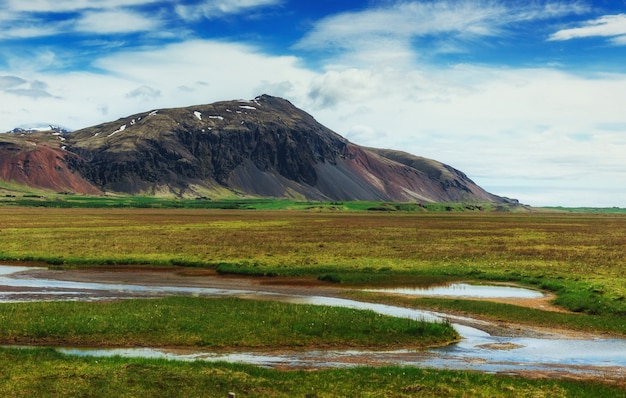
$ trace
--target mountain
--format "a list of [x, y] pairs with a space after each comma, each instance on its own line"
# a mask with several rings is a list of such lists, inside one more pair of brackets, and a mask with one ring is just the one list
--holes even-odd
[[313, 117], [281, 98], [264, 95], [249, 101], [227, 101], [191, 107], [153, 110], [73, 132], [55, 131], [0, 135], [0, 179], [42, 188], [90, 194], [108, 192], [149, 195], [223, 198], [232, 196], [294, 198], [318, 200], [367, 200], [435, 202], [506, 202], [510, 200], [490, 194], [478, 186], [460, 171], [436, 161], [397, 151], [362, 147], [351, 142], [315, 121]]
[[67, 151], [64, 133], [56, 129], [46, 130], [23, 130], [17, 129], [10, 133], [0, 134], [0, 181], [4, 181], [35, 188], [66, 192], [75, 192], [96, 195], [103, 192], [74, 170], [71, 165], [83, 162], [77, 155]]

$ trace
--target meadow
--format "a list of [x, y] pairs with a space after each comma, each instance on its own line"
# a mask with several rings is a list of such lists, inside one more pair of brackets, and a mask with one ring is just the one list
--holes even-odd
[[54, 266], [141, 265], [211, 267], [221, 273], [260, 276], [312, 277], [330, 283], [349, 285], [424, 285], [455, 280], [501, 281], [521, 283], [558, 293], [557, 303], [568, 310], [595, 315], [626, 317], [626, 221], [626, 216], [618, 214], [561, 213], [436, 212], [296, 211], [158, 209], [72, 209], [0, 207], [0, 261], [38, 262]]
[[203, 347], [209, 349], [260, 349], [333, 348], [357, 347], [362, 348], [426, 347], [444, 345], [458, 339], [458, 335], [448, 323], [434, 323], [383, 316], [374, 312], [341, 308], [228, 298], [169, 297], [161, 299], [146, 299], [91, 303], [87, 302], [45, 302], [0, 304], [0, 344], [29, 344], [82, 347], [93, 346], [118, 347]]
[[[372, 204], [360, 204], [351, 210], [327, 204], [289, 210], [137, 208], [0, 207], [0, 262], [43, 265], [55, 268], [92, 267], [209, 267], [222, 274], [251, 276], [260, 278], [297, 277], [335, 286], [421, 286], [455, 281], [510, 282], [556, 292], [556, 304], [573, 312], [564, 314], [495, 303], [439, 299], [394, 299], [393, 303], [415, 307], [446, 309], [490, 318], [626, 336], [626, 217], [622, 214], [554, 211], [526, 212], [489, 212], [463, 207], [466, 211], [425, 211], [417, 209], [372, 210]], [[152, 360], [69, 358], [47, 350], [26, 351], [0, 349], [0, 367], [11, 370], [0, 375], [0, 394], [12, 396], [38, 395], [133, 396], [166, 391], [187, 391], [189, 396], [222, 396], [235, 385], [242, 396], [437, 396], [624, 396], [624, 386], [605, 384], [595, 381], [537, 380], [472, 373], [404, 368], [365, 368], [309, 372], [269, 370], [237, 365], [165, 362]], [[156, 324], [145, 323], [146, 329], [122, 332], [114, 327], [125, 313], [172, 319], [172, 312], [186, 312], [196, 320], [192, 307], [205, 311], [216, 303], [193, 298], [172, 298], [160, 302], [150, 311], [142, 300], [102, 305], [94, 303], [44, 303], [0, 305], [5, 336], [22, 329], [22, 341], [51, 335], [68, 336], [84, 322], [73, 318], [104, 311], [96, 323], [102, 333], [110, 328], [122, 339], [115, 344], [171, 344], [173, 335], [183, 336], [195, 322], [174, 322], [170, 330], [146, 342]], [[343, 329], [322, 329], [291, 335], [282, 329], [246, 346], [272, 347], [271, 339], [284, 334], [292, 346], [314, 345], [335, 333], [337, 346], [377, 344], [387, 339], [382, 331], [370, 329], [366, 321], [363, 336], [347, 335]], [[404, 321], [385, 328], [410, 337], [419, 328]], [[202, 345], [217, 338], [187, 333], [188, 341], [178, 340], [177, 345]], [[23, 317], [21, 326], [3, 321], [20, 312], [42, 315]], [[358, 292], [360, 299], [382, 302], [391, 298]], [[261, 317], [289, 311], [254, 307]], [[90, 327], [78, 341], [101, 333]], [[218, 343], [224, 347], [238, 346], [240, 340]], [[291, 325], [295, 318], [283, 323], [280, 316], [275, 325]], [[130, 329], [142, 323], [135, 320], [126, 322]], [[245, 316], [236, 324], [243, 324], [253, 317]], [[388, 338], [403, 343], [402, 337]], [[135, 310], [119, 308], [133, 305]]]

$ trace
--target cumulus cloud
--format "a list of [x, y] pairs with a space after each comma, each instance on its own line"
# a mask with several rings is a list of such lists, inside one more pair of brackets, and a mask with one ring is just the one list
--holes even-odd
[[626, 14], [619, 14], [617, 15], [606, 15], [596, 19], [584, 22], [582, 26], [560, 30], [550, 36], [548, 40], [557, 41], [561, 41], [579, 38], [594, 37], [614, 37], [613, 42], [617, 44], [626, 44]]
[[238, 14], [260, 8], [281, 4], [284, 0], [204, 0], [197, 4], [191, 5], [177, 5], [175, 9], [179, 16], [186, 20], [195, 21], [204, 18], [211, 19], [228, 15]]

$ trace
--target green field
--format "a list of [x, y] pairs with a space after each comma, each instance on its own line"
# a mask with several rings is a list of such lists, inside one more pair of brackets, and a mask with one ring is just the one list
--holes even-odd
[[556, 292], [558, 304], [573, 311], [591, 314], [623, 317], [626, 313], [626, 216], [614, 214], [565, 213], [403, 212], [350, 212], [148, 209], [61, 209], [9, 207], [1, 209], [0, 261], [35, 261], [57, 266], [119, 265], [138, 264], [193, 266], [214, 268], [225, 274], [308, 277], [346, 285], [421, 285], [454, 280], [483, 280], [516, 282]]
[[8, 304], [0, 304], [0, 344], [26, 344], [33, 343], [57, 346], [158, 347], [202, 347], [214, 349], [277, 349], [346, 347], [377, 348], [441, 346], [459, 338], [450, 324], [433, 323], [382, 316], [373, 312], [340, 308], [227, 298], [214, 299], [191, 297], [170, 297], [161, 299], [90, 303], [80, 302], [51, 302]]
[[[512, 282], [557, 293], [556, 303], [574, 313], [560, 314], [503, 304], [441, 299], [406, 299], [401, 305], [451, 310], [490, 318], [626, 336], [626, 216], [619, 214], [564, 211], [552, 212], [489, 212], [472, 209], [445, 211], [405, 210], [366, 210], [372, 208], [339, 209], [339, 203], [289, 210], [158, 208], [68, 208], [0, 206], [0, 259], [5, 262], [48, 265], [52, 267], [174, 266], [212, 268], [221, 273], [270, 278], [279, 276], [305, 278], [336, 286], [419, 286], [453, 281]], [[221, 396], [236, 384], [244, 396], [333, 396], [332, 385], [347, 389], [360, 377], [358, 396], [441, 396], [624, 396], [624, 386], [552, 380], [530, 380], [469, 373], [397, 368], [374, 368], [304, 372], [279, 372], [232, 365], [190, 364], [119, 359], [72, 359], [47, 351], [36, 352], [0, 351], [0, 367], [15, 369], [0, 376], [0, 394], [21, 397], [13, 388], [42, 396], [53, 369], [63, 369], [53, 381], [55, 395], [89, 395], [86, 389], [93, 389], [93, 396], [144, 395], [152, 391], [188, 391], [191, 396], [205, 390]], [[94, 304], [36, 304], [2, 305], [4, 333], [26, 339], [59, 342], [59, 336], [70, 336], [84, 322], [71, 317], [92, 312]], [[194, 322], [176, 322], [157, 339], [143, 329], [126, 334], [111, 325], [124, 324], [122, 315], [102, 315], [110, 324], [99, 318], [83, 337], [114, 329], [102, 342], [119, 338], [115, 344], [203, 345], [199, 341], [217, 340], [188, 333], [187, 343], [172, 338], [193, 326]], [[294, 335], [293, 346], [315, 345], [335, 332], [337, 346], [367, 345], [384, 340], [382, 331], [370, 330], [363, 336], [373, 338], [369, 343], [338, 328], [336, 332], [324, 328]], [[145, 306], [143, 301], [102, 305], [103, 314], [146, 313], [158, 318], [165, 313], [146, 309], [120, 310], [125, 305]], [[169, 314], [201, 307], [210, 301], [176, 302], [176, 311], [168, 300]], [[255, 343], [247, 343], [242, 346], [272, 347], [271, 338], [289, 333], [279, 329]], [[30, 314], [20, 328], [6, 320], [27, 309]], [[404, 321], [406, 329], [387, 327], [407, 336], [417, 329]], [[278, 312], [269, 308], [254, 307], [262, 318]], [[378, 302], [391, 299], [379, 296], [358, 297]], [[279, 327], [285, 318], [280, 316], [273, 320]], [[238, 346], [232, 341], [223, 343], [224, 347]], [[324, 336], [316, 344], [311, 336]]]
[[[169, 209], [210, 209], [253, 210], [306, 210], [329, 211], [353, 211], [392, 212], [401, 211], [405, 212], [478, 211], [510, 211], [519, 210], [517, 205], [509, 204], [494, 204], [490, 203], [474, 204], [452, 203], [448, 204], [436, 203], [397, 203], [373, 201], [342, 201], [324, 202], [320, 201], [268, 199], [212, 199], [203, 197], [195, 198], [165, 198], [149, 196], [92, 196], [43, 192], [25, 192], [6, 191], [13, 193], [0, 196], [0, 206], [22, 207], [63, 208], [146, 208]], [[0, 181], [0, 192], [3, 185]]]

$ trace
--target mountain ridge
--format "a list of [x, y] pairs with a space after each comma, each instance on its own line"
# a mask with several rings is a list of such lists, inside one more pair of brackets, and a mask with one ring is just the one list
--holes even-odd
[[[151, 110], [87, 128], [46, 137], [44, 133], [15, 134], [12, 143], [0, 137], [0, 158], [14, 160], [0, 164], [0, 179], [17, 181], [42, 188], [92, 194], [116, 193], [192, 197], [266, 197], [323, 200], [365, 200], [439, 202], [492, 202], [503, 203], [512, 201], [489, 193], [477, 185], [462, 172], [442, 163], [403, 152], [386, 149], [368, 148], [355, 144], [315, 121], [314, 117], [281, 98], [263, 95], [249, 101], [225, 101], [188, 107]], [[41, 155], [36, 158], [38, 169], [49, 172], [50, 186], [33, 177], [33, 171], [23, 169], [24, 156], [33, 158], [33, 147], [48, 154], [45, 163]], [[72, 183], [62, 183], [72, 176]]]

